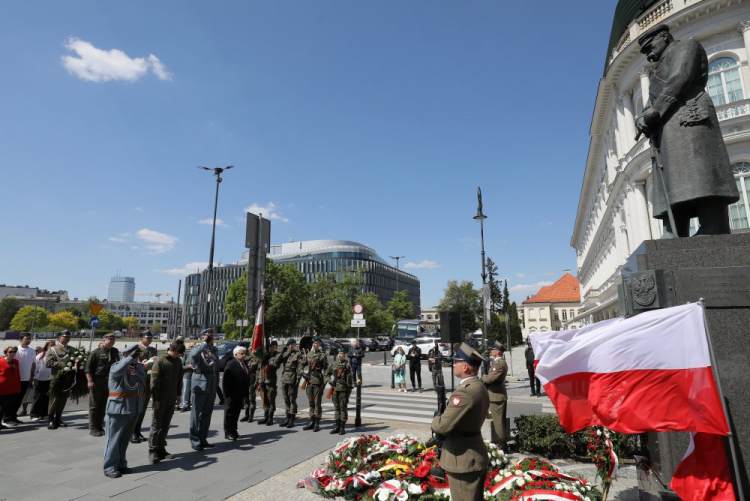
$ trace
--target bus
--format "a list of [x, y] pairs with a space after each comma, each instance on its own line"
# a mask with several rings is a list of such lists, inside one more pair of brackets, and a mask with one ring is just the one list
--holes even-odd
[[395, 336], [396, 342], [407, 343], [419, 336], [419, 329], [420, 319], [413, 319], [411, 320], [402, 320], [397, 322], [394, 327]]

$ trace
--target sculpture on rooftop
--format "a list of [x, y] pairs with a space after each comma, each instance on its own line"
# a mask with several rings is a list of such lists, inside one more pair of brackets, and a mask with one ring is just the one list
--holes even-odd
[[704, 48], [693, 39], [675, 40], [663, 23], [647, 31], [638, 40], [642, 53], [646, 54], [649, 61], [656, 63], [650, 74], [649, 101], [641, 116], [636, 119], [638, 135], [643, 134], [650, 138], [653, 164], [653, 215], [664, 222], [664, 238], [689, 237], [690, 218], [699, 218], [700, 227], [696, 235], [730, 234], [728, 206], [740, 198], [713, 103], [706, 89], [708, 74], [708, 60]]

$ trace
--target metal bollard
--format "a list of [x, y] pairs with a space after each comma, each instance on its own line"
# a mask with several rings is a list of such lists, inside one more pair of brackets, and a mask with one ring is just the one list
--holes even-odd
[[357, 384], [356, 399], [356, 406], [355, 423], [355, 427], [359, 427], [362, 425], [361, 418], [361, 383]]

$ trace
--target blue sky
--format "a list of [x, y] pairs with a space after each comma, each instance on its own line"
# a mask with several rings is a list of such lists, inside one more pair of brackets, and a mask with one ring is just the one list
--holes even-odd
[[370, 245], [384, 257], [403, 254], [401, 265], [420, 278], [423, 308], [438, 304], [448, 279], [481, 281], [479, 226], [475, 221], [477, 185], [483, 188], [486, 250], [510, 285], [513, 300], [521, 300], [577, 265], [569, 244], [589, 141], [588, 130], [615, 5], [614, 0], [556, 1], [322, 1], [4, 2], [0, 5], [0, 94], [0, 165], [5, 180], [0, 185], [0, 283], [68, 290], [74, 297], [105, 296], [111, 275], [135, 276], [137, 292], [177, 292], [178, 280], [208, 262], [214, 187], [213, 177], [195, 166], [237, 166], [225, 174], [220, 193], [215, 261], [236, 262], [244, 248], [244, 212], [251, 207], [272, 216], [272, 243], [323, 238], [353, 240]]

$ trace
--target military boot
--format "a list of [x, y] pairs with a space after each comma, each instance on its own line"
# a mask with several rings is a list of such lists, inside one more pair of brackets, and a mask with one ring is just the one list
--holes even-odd
[[287, 413], [286, 414], [286, 421], [280, 424], [280, 427], [287, 427], [289, 423], [291, 414]]
[[268, 417], [266, 423], [265, 423], [267, 426], [271, 426], [273, 423], [273, 415], [274, 413], [275, 412], [271, 411], [268, 413]]
[[345, 428], [345, 421], [341, 420], [340, 423], [339, 435], [343, 435], [346, 433]]
[[289, 417], [289, 421], [286, 427], [289, 428], [293, 428], [294, 426], [295, 419], [296, 415], [294, 414], [290, 414]]
[[313, 431], [316, 432], [320, 431], [320, 417], [314, 419], [314, 426]]
[[335, 426], [330, 432], [330, 434], [334, 434], [339, 433], [340, 427], [340, 420], [336, 420], [335, 422]]
[[313, 429], [315, 425], [315, 420], [317, 419], [313, 417], [310, 417], [310, 421], [307, 425], [303, 427], [303, 430], [307, 431]]
[[244, 416], [241, 419], [240, 417], [240, 422], [249, 422], [251, 421], [250, 416], [250, 410], [248, 406], [245, 410]]
[[267, 411], [265, 411], [264, 417], [263, 419], [258, 421], [257, 424], [261, 425], [267, 423], [269, 418], [269, 412]]

